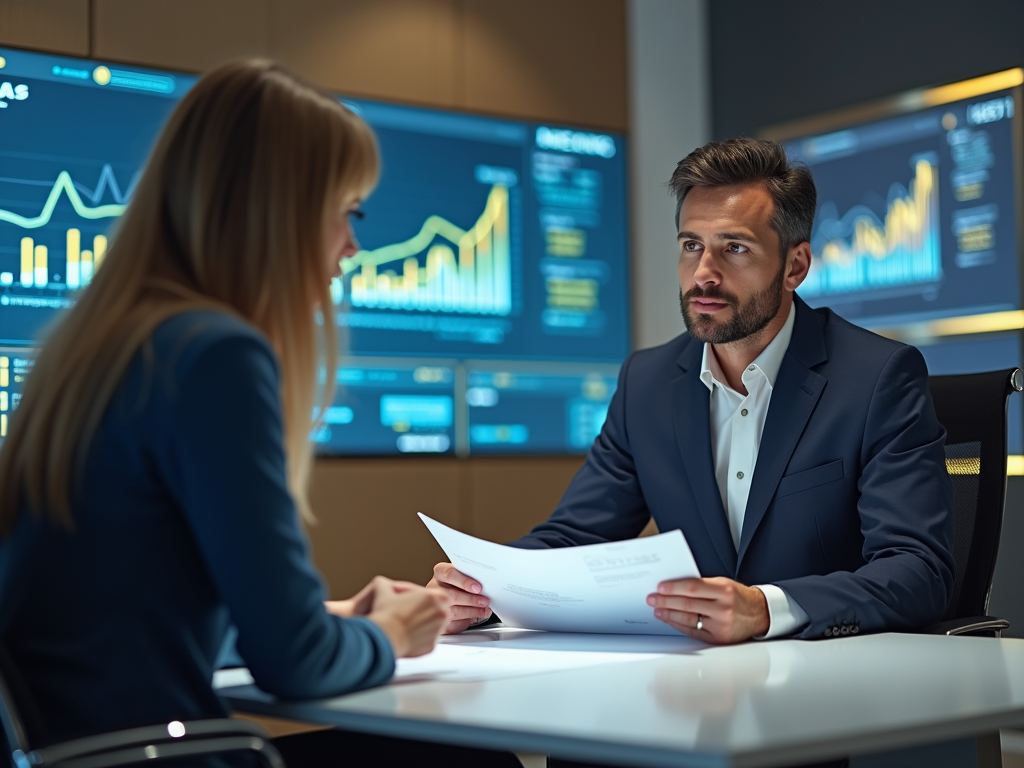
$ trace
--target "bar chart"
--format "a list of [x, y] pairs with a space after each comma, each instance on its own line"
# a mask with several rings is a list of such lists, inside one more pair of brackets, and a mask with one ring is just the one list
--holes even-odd
[[856, 292], [866, 290], [939, 281], [942, 275], [937, 173], [934, 157], [918, 157], [912, 164], [914, 174], [907, 188], [897, 182], [890, 186], [883, 219], [866, 205], [854, 206], [841, 217], [832, 203], [823, 204], [817, 227], [812, 239], [812, 249], [816, 257], [807, 278], [800, 288], [801, 294], [808, 297]]
[[491, 188], [482, 213], [474, 224], [466, 231], [439, 215], [428, 216], [417, 235], [405, 241], [358, 253], [342, 263], [343, 277], [333, 282], [333, 293], [336, 304], [344, 301], [347, 282], [349, 299], [353, 307], [384, 309], [400, 309], [492, 315], [508, 315], [512, 309], [511, 249], [509, 227], [509, 194], [507, 186], [498, 184]]
[[[75, 290], [87, 286], [104, 259], [108, 244], [107, 235], [98, 233], [92, 233], [90, 247], [83, 248], [82, 230], [78, 227], [69, 227], [63, 230], [63, 243], [53, 243], [55, 233], [60, 232], [53, 219], [62, 197], [66, 197], [72, 210], [64, 215], [71, 215], [90, 223], [95, 221], [104, 227], [103, 221], [119, 217], [127, 206], [123, 203], [89, 206], [82, 198], [78, 187], [66, 170], [59, 173], [38, 216], [28, 216], [0, 208], [0, 223], [12, 224], [17, 232], [33, 232], [34, 236], [23, 235], [18, 239], [17, 252], [20, 256], [20, 270], [0, 270], [0, 287], [19, 286], [26, 289], [49, 289], [53, 291]], [[106, 177], [112, 174], [108, 166], [104, 166], [95, 196], [99, 196], [110, 183]], [[38, 239], [50, 241], [48, 245]]]

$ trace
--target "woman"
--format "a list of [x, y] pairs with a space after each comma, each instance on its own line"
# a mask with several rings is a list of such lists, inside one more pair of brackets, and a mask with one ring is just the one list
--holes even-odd
[[26, 696], [21, 701], [36, 746], [133, 726], [226, 715], [210, 681], [231, 624], [238, 628], [237, 647], [261, 688], [282, 697], [324, 697], [383, 683], [391, 676], [396, 658], [431, 651], [448, 613], [442, 593], [378, 578], [352, 600], [326, 603], [295, 514], [306, 516], [312, 414], [330, 403], [333, 375], [336, 345], [329, 288], [341, 260], [359, 250], [349, 220], [377, 179], [378, 163], [374, 136], [363, 122], [334, 99], [267, 61], [241, 61], [222, 66], [201, 79], [180, 103], [161, 136], [93, 284], [51, 332], [35, 363], [0, 457], [0, 645]]

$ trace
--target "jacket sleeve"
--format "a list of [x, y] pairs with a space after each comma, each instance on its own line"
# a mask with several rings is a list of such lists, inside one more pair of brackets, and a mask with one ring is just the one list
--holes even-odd
[[277, 364], [270, 347], [259, 337], [234, 334], [218, 338], [180, 365], [175, 377], [173, 418], [169, 421], [159, 455], [168, 486], [196, 538], [206, 568], [238, 631], [237, 647], [259, 686], [272, 694], [294, 698], [324, 697], [383, 683], [394, 673], [394, 655], [385, 634], [367, 619], [341, 619], [324, 609], [325, 590], [312, 564], [287, 483]]
[[904, 345], [893, 352], [883, 367], [869, 406], [861, 451], [858, 507], [865, 565], [852, 572], [842, 571], [775, 582], [803, 608], [811, 621], [799, 637], [810, 638], [829, 636], [845, 625], [853, 631], [864, 632], [920, 628], [940, 619], [952, 593], [954, 566], [952, 555], [953, 521], [953, 497], [944, 457], [945, 429], [938, 423], [927, 385], [927, 369], [919, 350]]
[[623, 365], [604, 425], [588, 453], [584, 464], [574, 477], [559, 504], [549, 519], [518, 540], [510, 543], [514, 547], [533, 549], [582, 545], [618, 541], [636, 537], [651, 518], [640, 485], [630, 447], [627, 420], [628, 389], [631, 366], [636, 357], [630, 357]]

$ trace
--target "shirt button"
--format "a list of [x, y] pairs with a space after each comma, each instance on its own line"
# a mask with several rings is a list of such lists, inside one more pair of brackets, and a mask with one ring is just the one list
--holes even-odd
[[742, 409], [741, 412], [741, 416], [745, 416], [744, 417], [748, 415], [748, 410], [746, 409]]
[[741, 480], [744, 478], [744, 474], [742, 471], [738, 471], [740, 472], [737, 472], [736, 477]]
[[751, 372], [755, 370], [755, 366], [751, 365], [750, 367], [749, 365], [748, 371], [752, 371]]

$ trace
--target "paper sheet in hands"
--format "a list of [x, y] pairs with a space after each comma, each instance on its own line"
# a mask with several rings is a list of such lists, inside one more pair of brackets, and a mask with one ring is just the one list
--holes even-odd
[[654, 609], [646, 604], [646, 597], [656, 591], [658, 583], [665, 580], [700, 576], [684, 534], [677, 530], [653, 536], [613, 543], [538, 550], [520, 549], [484, 541], [452, 529], [420, 513], [421, 518], [455, 567], [483, 585], [483, 593], [492, 600], [490, 606], [506, 625], [520, 628], [567, 632], [681, 635], [678, 631], [654, 617]]

